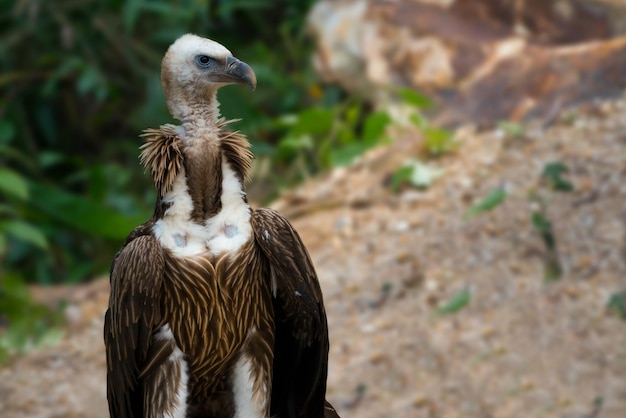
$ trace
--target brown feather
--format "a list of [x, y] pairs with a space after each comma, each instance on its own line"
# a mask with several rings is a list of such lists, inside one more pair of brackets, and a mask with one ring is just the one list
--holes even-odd
[[[144, 376], [144, 414], [146, 418], [161, 418], [166, 414], [173, 415], [175, 398], [179, 388], [182, 371], [180, 362], [167, 361], [167, 357], [154, 358], [152, 363], [157, 366]], [[163, 350], [160, 350], [159, 353], [174, 349], [174, 344], [170, 341], [160, 341], [155, 345], [169, 346]]]
[[246, 137], [238, 131], [229, 131], [224, 129], [228, 124], [236, 122], [238, 120], [227, 120], [223, 119], [218, 122], [221, 151], [233, 169], [237, 174], [242, 186], [249, 180], [249, 173], [251, 169], [254, 156], [249, 149], [249, 143]]
[[184, 149], [184, 153], [185, 157], [183, 163], [185, 170], [188, 190], [193, 202], [193, 209], [191, 215], [191, 220], [197, 223], [201, 223], [217, 214], [221, 209], [222, 205], [221, 198], [223, 174], [222, 173], [222, 156], [216, 143], [212, 141], [207, 141], [200, 144], [195, 144]]
[[160, 299], [165, 261], [163, 251], [159, 243], [150, 235], [141, 235], [141, 227], [132, 232], [135, 238], [129, 241], [116, 256], [111, 266], [111, 293], [108, 310], [105, 317], [105, 329], [104, 336], [107, 353], [108, 372], [107, 377], [107, 391], [110, 413], [112, 417], [133, 417], [139, 412], [143, 402], [141, 386], [147, 381], [140, 382], [139, 375], [141, 369], [148, 363], [153, 331], [163, 325]]
[[[167, 254], [164, 285], [164, 310], [172, 331], [180, 348], [189, 360], [191, 398], [201, 404], [209, 400], [211, 394], [227, 389], [225, 379], [237, 356], [246, 346], [254, 352], [260, 374], [271, 376], [273, 337], [273, 315], [270, 289], [266, 286], [267, 266], [260, 257], [258, 249], [250, 240], [234, 258], [227, 255], [216, 258], [203, 257], [191, 258], [178, 258]], [[249, 339], [249, 330], [254, 330], [259, 338]]]
[[160, 198], [162, 198], [170, 189], [176, 177], [180, 172], [183, 166], [182, 141], [178, 134], [174, 125], [169, 124], [161, 126], [159, 129], [146, 129], [141, 136], [145, 139], [145, 143], [141, 147], [140, 162], [149, 171]]

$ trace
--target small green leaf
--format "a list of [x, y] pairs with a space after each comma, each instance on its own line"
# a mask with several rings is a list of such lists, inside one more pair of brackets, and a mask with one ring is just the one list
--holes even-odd
[[524, 127], [520, 124], [515, 122], [507, 121], [502, 121], [498, 123], [498, 127], [511, 137], [518, 138], [522, 137], [524, 134]]
[[548, 178], [556, 178], [567, 172], [568, 170], [567, 166], [561, 162], [552, 162], [554, 163], [549, 163], [544, 166], [541, 176]]
[[408, 184], [419, 189], [425, 189], [431, 186], [434, 180], [435, 180], [443, 174], [443, 170], [429, 166], [417, 160], [410, 159], [404, 163], [403, 167], [396, 171], [392, 177], [391, 182], [392, 191], [397, 192], [403, 184], [409, 183]]
[[13, 220], [11, 221], [7, 221], [0, 223], [0, 229], [10, 235], [19, 240], [30, 243], [43, 249], [48, 249], [48, 241], [44, 234], [38, 229], [32, 225], [23, 221], [17, 220]]
[[545, 217], [542, 213], [538, 212], [534, 212], [531, 217], [531, 221], [534, 228], [541, 232], [544, 232], [551, 231], [552, 227], [552, 226], [551, 222], [547, 219]]
[[360, 105], [350, 105], [345, 111], [343, 116], [345, 121], [348, 126], [353, 127], [356, 125], [359, 120], [361, 113], [362, 110]]
[[387, 283], [384, 283], [381, 289], [381, 292], [385, 295], [389, 295], [393, 291], [394, 285], [394, 284], [390, 282], [385, 282]]
[[543, 213], [539, 212], [533, 212], [531, 219], [532, 224], [535, 229], [540, 232], [542, 238], [546, 247], [550, 251], [555, 251], [556, 247], [556, 240], [553, 233], [552, 228], [552, 223], [545, 217]]
[[375, 144], [379, 142], [383, 136], [386, 128], [391, 123], [391, 119], [387, 112], [381, 111], [367, 115], [363, 129], [363, 142], [370, 144]]
[[415, 187], [422, 189], [428, 188], [432, 185], [433, 181], [439, 177], [443, 174], [443, 170], [436, 168], [431, 167], [419, 162], [420, 161], [415, 161], [412, 166], [413, 170], [410, 179], [411, 184]]
[[342, 147], [337, 149], [331, 150], [330, 155], [330, 161], [332, 166], [344, 166], [349, 164], [356, 158], [372, 147], [368, 144], [356, 142]]
[[466, 213], [465, 218], [470, 219], [484, 212], [492, 210], [498, 206], [503, 203], [507, 196], [506, 190], [502, 187], [498, 187], [490, 192], [485, 198], [475, 205]]
[[541, 177], [549, 181], [551, 186], [553, 190], [557, 191], [568, 192], [574, 189], [572, 183], [562, 178], [563, 174], [568, 172], [568, 167], [560, 162], [555, 162], [553, 163], [546, 164], [541, 175]]
[[448, 314], [456, 313], [463, 309], [470, 303], [471, 299], [471, 293], [467, 290], [463, 290], [454, 295], [453, 297], [436, 311], [437, 316], [442, 316]]
[[594, 407], [599, 409], [600, 408], [601, 408], [604, 403], [604, 398], [601, 396], [597, 396], [594, 400]]
[[50, 327], [52, 328], [47, 328], [39, 335], [37, 337], [34, 343], [36, 348], [40, 348], [51, 347], [58, 345], [61, 341], [65, 335], [65, 331], [61, 328], [57, 327]]
[[403, 101], [408, 104], [419, 108], [424, 109], [432, 107], [432, 102], [427, 96], [423, 95], [412, 89], [408, 88], [401, 88], [398, 92]]
[[607, 308], [612, 311], [616, 313], [622, 319], [626, 320], [626, 292], [619, 292], [611, 295], [611, 296], [607, 304]]
[[428, 119], [421, 114], [416, 112], [416, 113], [411, 114], [409, 117], [409, 121], [415, 126], [421, 130], [427, 129], [428, 125]]
[[29, 195], [29, 190], [28, 185], [25, 179], [21, 175], [14, 171], [6, 168], [0, 168], [0, 190], [6, 193], [23, 200], [27, 199]]
[[357, 394], [361, 396], [365, 394], [367, 390], [367, 385], [364, 383], [359, 383], [356, 388], [356, 390]]
[[413, 173], [413, 167], [409, 165], [405, 165], [398, 169], [392, 176], [390, 186], [393, 192], [397, 193], [402, 185], [410, 181], [410, 179]]
[[431, 127], [427, 127], [423, 129], [426, 150], [432, 155], [437, 156], [452, 151], [459, 146], [458, 144], [454, 139], [453, 135], [448, 131]]

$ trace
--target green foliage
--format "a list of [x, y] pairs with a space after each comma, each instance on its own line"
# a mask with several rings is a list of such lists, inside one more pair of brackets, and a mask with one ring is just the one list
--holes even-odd
[[0, 168], [0, 190], [3, 194], [7, 194], [19, 199], [23, 200], [27, 198], [29, 193], [27, 182], [20, 174], [10, 169], [6, 168]]
[[573, 191], [574, 189], [572, 183], [562, 178], [563, 174], [567, 173], [568, 169], [563, 163], [559, 162], [553, 162], [555, 163], [550, 163], [545, 166], [542, 172], [541, 177], [549, 182], [551, 188], [556, 191], [565, 192]]
[[524, 126], [518, 123], [509, 121], [501, 121], [497, 126], [504, 131], [508, 136], [515, 138], [521, 138], [525, 133]]
[[531, 216], [531, 223], [533, 227], [540, 235], [545, 246], [544, 261], [544, 281], [549, 282], [560, 279], [562, 275], [562, 268], [558, 256], [556, 244], [556, 240], [553, 233], [552, 224], [545, 216], [545, 209], [541, 209], [533, 212]]
[[[529, 200], [534, 203], [535, 209], [531, 215], [531, 225], [539, 234], [544, 244], [544, 280], [548, 282], [554, 281], [560, 279], [562, 275], [562, 267], [559, 258], [556, 238], [553, 231], [553, 226], [547, 215], [550, 194], [546, 192], [545, 187], [541, 187], [537, 190], [534, 190], [529, 193]], [[548, 192], [569, 192], [574, 189], [573, 185], [568, 181], [562, 178], [562, 175], [568, 171], [567, 166], [560, 162], [553, 162], [545, 165], [540, 176], [540, 186], [545, 186], [547, 182]]]
[[401, 88], [398, 90], [398, 94], [405, 103], [410, 105], [417, 109], [428, 109], [433, 105], [431, 100], [427, 97], [412, 89], [408, 88]]
[[433, 182], [435, 180], [443, 174], [443, 170], [432, 167], [416, 160], [410, 159], [405, 162], [402, 167], [395, 172], [392, 177], [390, 183], [391, 190], [397, 193], [405, 186], [411, 186], [420, 189], [427, 189]]
[[505, 187], [500, 186], [493, 190], [484, 198], [469, 209], [465, 216], [466, 219], [470, 219], [482, 213], [493, 210], [506, 200], [507, 194]]
[[459, 145], [454, 139], [453, 135], [449, 131], [431, 127], [426, 127], [423, 129], [423, 133], [425, 140], [425, 148], [429, 155], [436, 157], [453, 151], [457, 149]]
[[[539, 235], [544, 245], [543, 259], [544, 263], [544, 280], [548, 282], [558, 280], [562, 275], [562, 268], [559, 258], [556, 239], [553, 229], [553, 225], [548, 216], [548, 203], [551, 192], [568, 192], [574, 189], [573, 185], [562, 177], [568, 170], [567, 166], [560, 162], [554, 162], [545, 165], [540, 175], [539, 188], [529, 192], [528, 197], [534, 208], [531, 214], [530, 221], [531, 226]], [[490, 192], [487, 196], [470, 208], [465, 215], [465, 219], [471, 219], [482, 213], [495, 209], [505, 201], [508, 192], [502, 187], [498, 187]]]
[[423, 115], [422, 110], [431, 107], [432, 103], [428, 98], [413, 90], [404, 88], [399, 90], [398, 94], [405, 104], [409, 105], [412, 109], [412, 113], [409, 116], [409, 121], [421, 131], [424, 138], [424, 149], [428, 157], [439, 157], [454, 151], [458, 148], [459, 144], [454, 138], [453, 134], [446, 130], [434, 127], [429, 122], [427, 118]]
[[621, 318], [626, 320], [626, 292], [617, 292], [612, 294], [607, 304], [607, 307]]
[[398, 193], [405, 184], [410, 184], [414, 172], [414, 168], [410, 165], [405, 164], [395, 171], [392, 176], [390, 181], [390, 185], [391, 189], [394, 193]]
[[[384, 111], [368, 112], [365, 103], [356, 98], [354, 98], [329, 106], [318, 105], [306, 108], [297, 113], [283, 116], [276, 120], [276, 127], [281, 137], [272, 155], [272, 161], [276, 176], [282, 179], [285, 184], [293, 184], [313, 174], [332, 167], [346, 165], [367, 150], [386, 141], [385, 130], [391, 122], [390, 116]], [[294, 172], [293, 167], [294, 160], [299, 170]]]
[[[52, 152], [44, 152], [34, 159], [30, 158], [13, 143], [3, 145], [0, 160], [4, 165], [16, 167], [0, 169], [0, 196], [5, 203], [0, 206], [0, 257], [5, 261], [3, 274], [16, 275], [26, 281], [36, 281], [43, 284], [65, 281], [73, 282], [106, 270], [111, 255], [124, 237], [137, 223], [144, 220], [148, 214], [147, 209], [140, 213], [136, 207], [147, 207], [147, 201], [139, 201], [130, 198], [119, 189], [127, 186], [130, 179], [129, 171], [115, 165], [96, 164], [91, 167], [76, 167], [73, 158]], [[75, 167], [75, 171], [66, 177], [57, 180], [57, 185], [46, 179], [49, 172], [64, 164]], [[83, 184], [86, 188], [86, 196], [63, 190], [64, 186], [71, 189], [74, 184]], [[128, 201], [124, 209], [123, 201], [125, 197]], [[120, 181], [126, 175], [127, 181]]]
[[0, 15], [0, 90], [0, 227], [0, 256], [3, 260], [1, 274], [13, 274], [29, 282], [50, 283], [82, 280], [105, 272], [113, 254], [127, 233], [135, 226], [149, 217], [154, 199], [153, 188], [137, 162], [138, 135], [145, 127], [154, 127], [170, 121], [163, 98], [159, 78], [160, 61], [169, 44], [183, 33], [192, 32], [217, 39], [255, 68], [260, 86], [254, 96], [244, 89], [229, 87], [220, 92], [221, 109], [226, 117], [245, 119], [238, 127], [250, 135], [254, 146], [262, 149], [263, 141], [274, 151], [278, 140], [275, 122], [282, 114], [292, 113], [306, 104], [321, 106], [321, 100], [310, 92], [314, 81], [307, 61], [311, 48], [304, 35], [305, 16], [313, 0], [298, 2], [203, 1], [181, 0], [173, 2], [139, 0], [87, 3], [64, 0], [49, 2], [26, 0], [4, 8]]
[[456, 313], [460, 311], [468, 305], [471, 301], [472, 295], [468, 290], [462, 290], [454, 295], [452, 298], [436, 310], [436, 315], [441, 316]]
[[8, 276], [0, 284], [0, 321], [7, 322], [12, 326], [5, 329], [0, 329], [0, 364], [4, 363], [14, 354], [27, 352], [35, 348], [53, 344], [63, 335], [59, 327], [63, 321], [61, 314], [46, 307], [31, 302], [28, 294], [28, 290], [20, 277]]

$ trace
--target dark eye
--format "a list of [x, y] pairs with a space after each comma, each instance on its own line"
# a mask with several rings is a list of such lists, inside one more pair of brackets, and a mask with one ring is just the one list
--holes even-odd
[[206, 67], [210, 66], [213, 60], [209, 56], [203, 55], [197, 55], [195, 58], [196, 63], [201, 67]]

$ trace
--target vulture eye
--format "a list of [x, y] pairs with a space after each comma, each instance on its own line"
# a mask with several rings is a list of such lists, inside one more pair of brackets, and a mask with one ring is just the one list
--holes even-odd
[[209, 67], [212, 63], [213, 59], [208, 56], [204, 55], [197, 55], [195, 58], [195, 62], [201, 67], [205, 68]]

